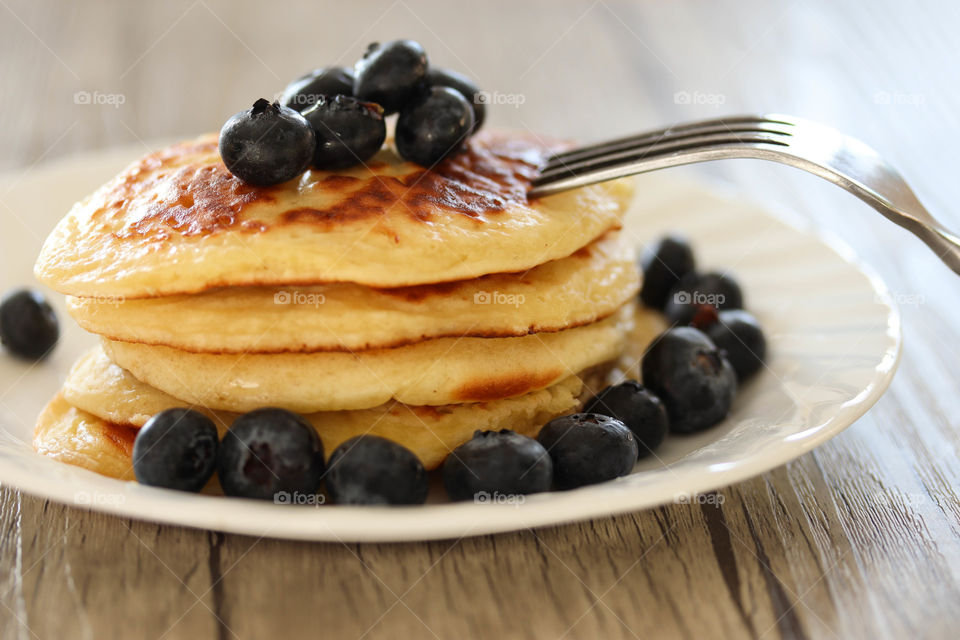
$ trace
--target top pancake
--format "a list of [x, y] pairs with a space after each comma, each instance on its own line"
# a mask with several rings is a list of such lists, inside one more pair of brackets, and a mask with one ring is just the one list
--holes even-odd
[[630, 182], [614, 181], [532, 201], [525, 194], [545, 157], [561, 146], [528, 136], [493, 132], [478, 134], [460, 151], [429, 171], [401, 159], [386, 147], [364, 166], [340, 172], [307, 171], [297, 179], [271, 187], [253, 187], [231, 175], [220, 160], [215, 134], [178, 144], [142, 158], [71, 210], [46, 240], [35, 269], [38, 279], [60, 292], [81, 297], [118, 296], [140, 298], [198, 292], [225, 286], [312, 284], [344, 282], [387, 288], [469, 279], [492, 273], [517, 272], [572, 254], [607, 231], [618, 227], [633, 190]]

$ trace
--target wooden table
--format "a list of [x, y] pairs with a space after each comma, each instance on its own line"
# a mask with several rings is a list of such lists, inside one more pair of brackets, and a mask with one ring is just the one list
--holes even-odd
[[[117, 519], [39, 500], [6, 487], [0, 493], [0, 623], [5, 637], [28, 638], [430, 638], [474, 637], [605, 638], [636, 637], [951, 638], [960, 636], [960, 502], [958, 494], [960, 283], [918, 242], [836, 188], [797, 172], [752, 161], [699, 169], [732, 181], [755, 197], [791, 208], [842, 238], [879, 271], [902, 303], [906, 353], [890, 391], [869, 414], [828, 444], [769, 474], [722, 490], [723, 505], [675, 505], [596, 522], [451, 542], [387, 545], [307, 544], [255, 539]], [[370, 40], [409, 36], [422, 41], [436, 62], [469, 72], [488, 90], [523, 99], [491, 110], [492, 124], [591, 139], [714, 114], [779, 110], [821, 120], [865, 139], [895, 160], [947, 225], [960, 229], [960, 181], [957, 177], [960, 6], [955, 3], [839, 3], [828, 0], [785, 2], [491, 2], [233, 2], [210, 0], [164, 2], [0, 0], [1, 167], [18, 171], [83, 150], [211, 130], [257, 96], [274, 94], [286, 80], [317, 64], [352, 61]], [[76, 105], [77, 90], [122, 96], [120, 105]]]

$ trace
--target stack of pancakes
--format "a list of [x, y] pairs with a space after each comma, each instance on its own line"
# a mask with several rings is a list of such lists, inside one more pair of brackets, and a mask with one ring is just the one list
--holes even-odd
[[637, 315], [634, 301], [639, 285], [634, 248], [618, 230], [632, 192], [629, 182], [609, 182], [530, 202], [525, 194], [544, 157], [558, 147], [527, 136], [488, 133], [475, 136], [464, 150], [428, 171], [384, 150], [365, 166], [339, 172], [308, 171], [296, 180], [273, 187], [251, 187], [230, 174], [220, 160], [214, 135], [182, 143], [145, 157], [72, 209], [46, 241], [35, 269], [39, 280], [67, 295], [69, 312], [83, 328], [101, 336], [101, 343], [76, 362], [61, 391], [39, 418], [34, 444], [40, 453], [114, 477], [132, 478], [130, 451], [135, 433], [153, 414], [171, 407], [190, 406], [207, 413], [225, 430], [240, 413], [263, 407], [280, 407], [303, 414], [318, 430], [328, 454], [343, 440], [369, 432], [408, 446], [431, 469], [478, 429], [510, 429], [533, 436], [548, 419], [573, 411], [627, 351], [635, 355], [658, 329], [653, 319]]

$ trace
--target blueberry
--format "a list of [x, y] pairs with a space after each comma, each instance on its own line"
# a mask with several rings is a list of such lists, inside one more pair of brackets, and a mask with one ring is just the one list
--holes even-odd
[[426, 167], [431, 167], [448, 154], [457, 149], [468, 136], [473, 127], [474, 119], [472, 107], [460, 93], [448, 87], [435, 86], [431, 88], [416, 101], [402, 111], [396, 125], [396, 142], [397, 150], [403, 158]]
[[324, 453], [322, 443], [315, 429], [300, 416], [282, 409], [266, 408], [244, 414], [236, 420], [226, 434], [221, 444], [218, 466], [220, 484], [227, 495], [270, 500], [276, 500], [279, 493], [313, 494], [319, 489], [324, 471]]
[[378, 104], [362, 102], [348, 96], [339, 95], [334, 97], [320, 96], [312, 107], [302, 113], [313, 128], [317, 139], [316, 149], [313, 159], [313, 165], [320, 169], [333, 170], [346, 168], [368, 160], [380, 149], [386, 137], [386, 128], [382, 110]]
[[426, 499], [428, 488], [428, 477], [422, 464], [415, 454], [401, 445], [387, 439], [373, 435], [361, 435], [345, 441], [334, 450], [329, 461], [326, 482], [327, 490], [335, 503], [361, 505], [384, 504], [422, 504]]
[[486, 105], [482, 98], [483, 95], [471, 79], [464, 75], [451, 70], [431, 67], [427, 73], [427, 83], [431, 86], [443, 86], [451, 88], [457, 91], [471, 104], [474, 114], [474, 123], [471, 134], [480, 129], [485, 119], [486, 111]]
[[302, 112], [315, 104], [319, 96], [352, 95], [353, 91], [354, 77], [353, 71], [347, 68], [335, 66], [316, 69], [289, 83], [284, 90], [280, 100], [281, 104], [297, 111]]
[[743, 308], [743, 295], [740, 286], [731, 275], [717, 272], [702, 273], [689, 273], [678, 281], [669, 294], [664, 310], [668, 320], [673, 324], [684, 326], [690, 324], [701, 305], [711, 305], [720, 310]]
[[454, 449], [446, 459], [442, 469], [443, 481], [447, 492], [453, 500], [481, 500], [485, 497], [489, 498], [496, 494], [503, 496], [511, 496], [541, 492], [549, 490], [552, 478], [553, 465], [547, 452], [537, 441], [509, 430], [495, 431], [476, 431], [472, 439]]
[[141, 484], [191, 492], [196, 492], [203, 488], [216, 470], [219, 443], [217, 430], [213, 422], [206, 416], [196, 411], [184, 408], [174, 408], [157, 413], [137, 432], [133, 450], [133, 465], [136, 478]]
[[614, 418], [624, 423], [633, 433], [638, 443], [639, 457], [646, 457], [663, 442], [668, 432], [669, 423], [665, 406], [658, 397], [635, 380], [629, 380], [617, 385], [607, 387], [585, 405], [584, 412], [600, 414]]
[[691, 247], [686, 239], [679, 235], [671, 234], [663, 237], [644, 251], [640, 264], [643, 274], [643, 282], [639, 297], [646, 306], [662, 310], [666, 304], [671, 290], [681, 278], [695, 270], [695, 258]]
[[630, 473], [638, 457], [638, 445], [633, 433], [623, 422], [608, 416], [589, 413], [578, 413], [557, 418], [547, 423], [541, 430], [537, 439], [548, 451], [554, 463], [554, 478], [558, 488], [567, 489], [607, 481]]
[[699, 330], [689, 327], [679, 327], [668, 330], [658, 337], [644, 355], [641, 366], [644, 385], [655, 393], [666, 405], [671, 432], [690, 433], [705, 429], [721, 421], [728, 415], [737, 387], [737, 381], [734, 369], [709, 338]]
[[362, 100], [378, 103], [383, 107], [387, 115], [400, 111], [425, 85], [428, 65], [426, 53], [420, 44], [411, 40], [399, 40], [382, 44], [374, 43], [370, 45], [364, 56], [355, 66], [354, 95]]
[[719, 312], [717, 322], [708, 327], [706, 331], [708, 336], [724, 354], [733, 367], [739, 380], [744, 380], [759, 370], [766, 356], [766, 340], [760, 325], [752, 314], [742, 310], [727, 310]]
[[33, 290], [21, 289], [7, 293], [0, 303], [0, 340], [10, 353], [25, 359], [38, 360], [44, 358], [53, 350], [59, 338], [59, 323], [55, 312], [42, 294]]
[[303, 116], [294, 110], [259, 98], [250, 110], [242, 111], [232, 116], [224, 125], [220, 132], [219, 151], [224, 163], [229, 171], [244, 181], [257, 186], [267, 186], [284, 182], [293, 179], [305, 170], [313, 157], [316, 147], [316, 139], [313, 129]]

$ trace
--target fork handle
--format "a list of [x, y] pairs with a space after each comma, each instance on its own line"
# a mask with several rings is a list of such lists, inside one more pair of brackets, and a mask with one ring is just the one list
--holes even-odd
[[885, 195], [827, 165], [800, 161], [795, 157], [776, 151], [743, 156], [770, 160], [805, 170], [834, 184], [853, 194], [876, 210], [889, 220], [907, 230], [924, 242], [946, 266], [960, 276], [960, 238], [941, 224], [927, 209], [893, 166], [888, 163], [873, 149], [864, 143], [848, 136], [844, 136], [844, 145], [836, 151], [834, 161], [848, 169], [857, 168], [860, 176], [869, 170], [875, 177], [882, 176], [886, 179], [885, 190], [890, 192]]
[[944, 227], [923, 208], [922, 211], [927, 214], [924, 221], [917, 216], [912, 216], [890, 206], [882, 200], [876, 200], [869, 197], [859, 196], [888, 219], [911, 232], [926, 244], [944, 264], [960, 276], [960, 238]]

